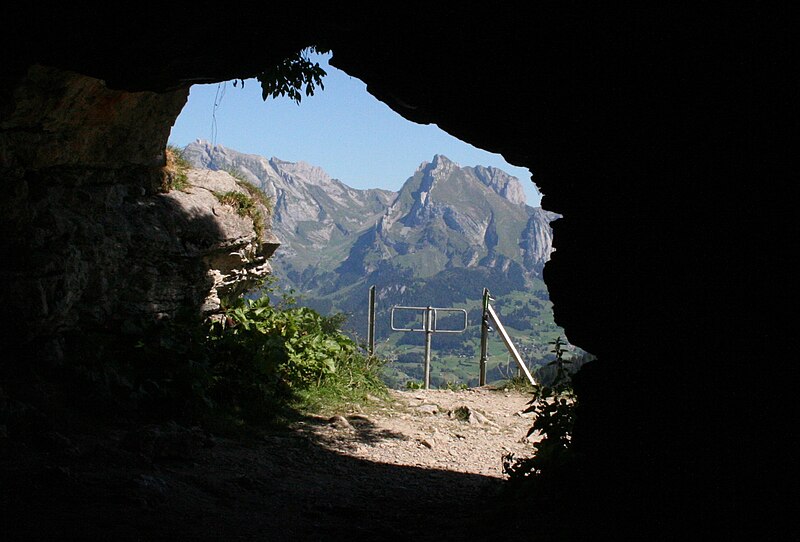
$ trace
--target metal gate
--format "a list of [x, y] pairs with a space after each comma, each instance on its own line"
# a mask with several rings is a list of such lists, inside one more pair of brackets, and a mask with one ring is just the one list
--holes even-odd
[[[401, 306], [392, 306], [390, 317], [391, 328], [393, 331], [412, 332], [425, 332], [425, 340], [424, 373], [424, 388], [429, 390], [430, 382], [431, 348], [431, 338], [434, 333], [461, 333], [465, 331], [467, 327], [467, 311], [462, 309], [427, 307]], [[422, 326], [418, 328], [395, 327], [395, 311], [409, 311], [420, 312], [422, 315]], [[463, 313], [464, 319], [462, 329], [441, 329], [436, 327], [437, 317], [438, 313], [454, 313], [457, 312]]]

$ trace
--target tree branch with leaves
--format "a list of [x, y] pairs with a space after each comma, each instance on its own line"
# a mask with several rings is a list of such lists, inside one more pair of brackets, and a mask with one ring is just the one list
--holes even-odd
[[304, 95], [312, 97], [317, 87], [324, 91], [323, 77], [327, 74], [318, 62], [314, 62], [308, 57], [312, 53], [325, 54], [331, 50], [315, 46], [310, 46], [285, 59], [273, 67], [257, 75], [256, 79], [260, 82], [262, 89], [262, 98], [266, 101], [269, 97], [276, 98], [280, 96], [287, 96], [299, 105]]

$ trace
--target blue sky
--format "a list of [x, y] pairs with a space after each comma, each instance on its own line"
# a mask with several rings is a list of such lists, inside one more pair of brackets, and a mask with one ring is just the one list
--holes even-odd
[[286, 97], [262, 101], [260, 84], [254, 79], [234, 87], [233, 82], [192, 86], [188, 102], [174, 124], [169, 140], [171, 144], [182, 147], [197, 139], [203, 139], [242, 152], [294, 162], [303, 161], [320, 167], [333, 177], [354, 188], [383, 188], [397, 191], [422, 162], [431, 160], [435, 154], [442, 154], [462, 166], [494, 166], [519, 178], [525, 190], [528, 205], [539, 206], [541, 197], [530, 179], [531, 171], [507, 163], [501, 155], [490, 153], [459, 140], [433, 125], [419, 125], [406, 120], [367, 92], [365, 83], [327, 64], [328, 56], [313, 55], [328, 74], [323, 78], [324, 90], [317, 89], [314, 96], [304, 97], [300, 105]]

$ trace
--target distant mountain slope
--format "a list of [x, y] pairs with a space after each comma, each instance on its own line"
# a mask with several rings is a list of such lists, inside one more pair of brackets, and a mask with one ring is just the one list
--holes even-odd
[[325, 313], [337, 311], [349, 313], [352, 329], [363, 335], [366, 325], [366, 291], [375, 284], [380, 302], [377, 334], [389, 335], [388, 310], [389, 305], [416, 305], [447, 307], [478, 302], [485, 286], [497, 297], [514, 296], [514, 323], [532, 335], [558, 331], [552, 321], [548, 295], [540, 275], [552, 249], [552, 234], [549, 224], [558, 215], [526, 205], [520, 180], [495, 167], [463, 167], [438, 154], [420, 165], [398, 192], [379, 189], [359, 190], [346, 186], [315, 166], [246, 154], [198, 140], [185, 148], [184, 157], [197, 168], [234, 170], [264, 190], [274, 201], [273, 231], [283, 243], [271, 260], [274, 272], [284, 287], [293, 288], [305, 304]]

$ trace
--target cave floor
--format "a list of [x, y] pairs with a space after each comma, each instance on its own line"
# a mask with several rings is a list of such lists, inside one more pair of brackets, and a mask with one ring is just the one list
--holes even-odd
[[[496, 423], [473, 427], [446, 416], [439, 400], [439, 415], [406, 415], [407, 424], [428, 424], [421, 433], [403, 432], [396, 423], [405, 419], [394, 411], [382, 417], [378, 412], [335, 418], [313, 418], [284, 429], [262, 430], [245, 438], [223, 437], [169, 425], [133, 431], [111, 426], [100, 432], [45, 432], [29, 441], [0, 440], [2, 524], [0, 530], [3, 540], [104, 540], [127, 541], [152, 540], [362, 540], [404, 538], [419, 540], [471, 539], [479, 532], [487, 536], [501, 534], [506, 541], [528, 534], [518, 528], [519, 520], [507, 514], [499, 498], [505, 480], [499, 471], [487, 472], [484, 459], [466, 447], [460, 457], [446, 441], [447, 428], [460, 423], [454, 441], [469, 441], [471, 437], [507, 439]], [[516, 430], [530, 426], [530, 421], [508, 413], [486, 412], [489, 419], [517, 424]], [[438, 468], [419, 459], [434, 452], [451, 458], [450, 464]], [[436, 402], [416, 394], [412, 408]], [[517, 396], [507, 409], [519, 409], [527, 398]], [[369, 432], [358, 431], [359, 422], [370, 420]], [[375, 449], [374, 459], [354, 451]], [[443, 424], [431, 431], [431, 423]], [[386, 459], [391, 456], [399, 458], [393, 463]], [[463, 465], [476, 464], [475, 470]], [[391, 428], [383, 422], [393, 420]]]

